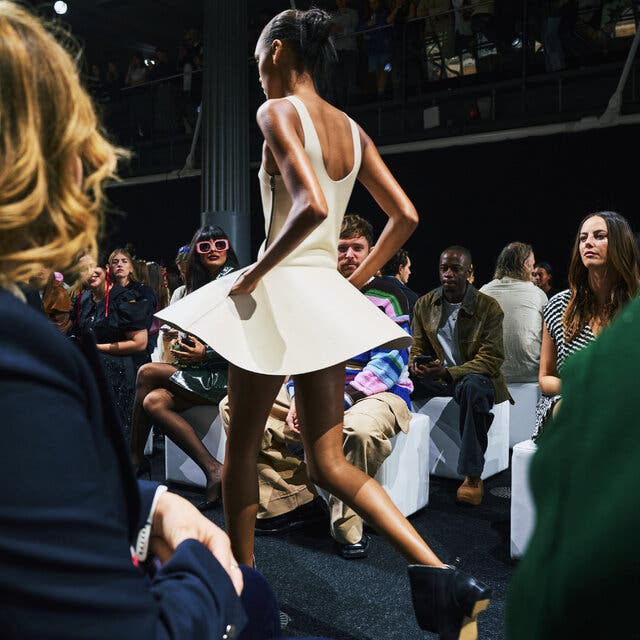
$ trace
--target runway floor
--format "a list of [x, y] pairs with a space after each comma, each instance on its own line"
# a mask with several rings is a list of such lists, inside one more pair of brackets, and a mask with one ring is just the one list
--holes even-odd
[[[372, 540], [368, 559], [346, 560], [337, 555], [334, 543], [329, 535], [328, 524], [299, 530], [281, 538], [261, 537], [256, 539], [256, 561], [259, 570], [266, 575], [278, 598], [280, 607], [291, 619], [282, 637], [315, 635], [340, 640], [432, 640], [438, 636], [421, 631], [415, 622], [404, 561], [381, 536], [371, 532]], [[504, 636], [504, 608], [507, 587], [514, 565], [509, 556], [510, 470], [486, 480], [484, 503], [478, 507], [457, 506], [454, 501], [458, 481], [431, 477], [429, 506], [410, 517], [412, 523], [445, 562], [459, 561], [459, 567], [491, 585], [493, 596], [489, 609], [479, 617], [479, 639], [484, 640], [502, 640]], [[152, 461], [152, 480], [164, 481], [164, 450], [158, 437]], [[203, 494], [178, 485], [171, 485], [172, 489], [193, 502], [201, 500]], [[222, 508], [218, 506], [207, 514], [217, 525], [224, 526]]]

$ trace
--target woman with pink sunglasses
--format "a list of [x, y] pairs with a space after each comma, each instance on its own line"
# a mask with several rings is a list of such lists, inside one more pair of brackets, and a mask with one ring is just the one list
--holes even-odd
[[[194, 337], [169, 330], [161, 332], [171, 363], [154, 362], [143, 365], [138, 371], [132, 421], [131, 458], [139, 476], [149, 472], [149, 460], [144, 457], [144, 448], [151, 426], [155, 424], [202, 469], [206, 479], [205, 500], [196, 506], [203, 511], [214, 506], [219, 497], [222, 466], [208, 451], [187, 421], [179, 413], [195, 405], [216, 405], [226, 393], [227, 362], [208, 346]], [[186, 296], [206, 284], [237, 269], [238, 260], [226, 234], [220, 227], [205, 225], [196, 232], [190, 244], [186, 265]]]

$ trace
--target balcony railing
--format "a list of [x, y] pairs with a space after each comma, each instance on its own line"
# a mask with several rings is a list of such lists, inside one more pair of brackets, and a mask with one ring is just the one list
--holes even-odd
[[[566, 8], [557, 15], [545, 15], [536, 8], [543, 3], [528, 1], [502, 3], [502, 12], [493, 13], [494, 2], [490, 0], [471, 6], [412, 17], [370, 28], [364, 20], [356, 30], [336, 36], [338, 60], [326, 78], [317, 79], [318, 89], [325, 98], [350, 112], [381, 142], [456, 135], [481, 130], [588, 115], [599, 115], [605, 109], [616, 84], [638, 23], [640, 1], [636, 0], [583, 3], [580, 10]], [[181, 168], [188, 153], [198, 118], [202, 72], [198, 69], [186, 78], [183, 73], [122, 89], [93, 85], [94, 98], [102, 105], [106, 127], [121, 143], [131, 146], [136, 154], [130, 172], [137, 174]], [[638, 111], [638, 67], [634, 65], [624, 96], [623, 109]], [[255, 69], [250, 70], [250, 109], [253, 114], [263, 98]], [[258, 158], [260, 135], [253, 123], [252, 149]]]

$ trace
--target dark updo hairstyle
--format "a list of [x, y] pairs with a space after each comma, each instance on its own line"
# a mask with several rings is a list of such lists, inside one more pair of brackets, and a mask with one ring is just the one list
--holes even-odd
[[263, 46], [269, 47], [274, 40], [278, 39], [289, 44], [296, 54], [297, 62], [295, 67], [298, 72], [309, 71], [314, 78], [326, 74], [329, 66], [337, 58], [333, 39], [331, 35], [332, 19], [331, 15], [321, 9], [313, 7], [308, 10], [300, 10], [290, 9], [277, 14], [265, 27], [262, 36], [262, 42]]
[[[202, 225], [195, 233], [189, 246], [189, 251], [186, 263], [186, 270], [185, 277], [187, 293], [191, 293], [204, 285], [209, 283], [212, 279], [209, 273], [202, 264], [200, 257], [196, 250], [197, 243], [208, 240], [225, 239], [230, 242], [229, 238], [222, 228], [216, 225]], [[239, 261], [230, 243], [227, 253], [227, 259], [225, 266], [229, 265], [238, 268]]]

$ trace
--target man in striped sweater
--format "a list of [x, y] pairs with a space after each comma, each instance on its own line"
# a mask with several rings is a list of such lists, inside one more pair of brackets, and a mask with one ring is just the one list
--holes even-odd
[[[408, 350], [392, 350], [377, 348], [355, 356], [346, 365], [344, 433], [344, 452], [350, 462], [373, 477], [392, 449], [390, 439], [399, 432], [408, 430], [410, 419], [410, 394], [414, 388], [408, 373]], [[267, 423], [258, 462], [259, 490], [259, 509], [255, 533], [259, 535], [277, 535], [291, 531], [313, 520], [326, 517], [319, 509], [315, 488], [308, 478], [301, 450], [293, 380], [289, 381], [281, 391], [273, 407]], [[329, 505], [332, 537], [336, 540], [340, 554], [347, 559], [362, 558], [368, 554], [369, 538], [363, 531], [363, 522], [357, 514], [334, 496], [329, 496]], [[367, 221], [357, 215], [346, 215], [343, 222], [338, 250], [338, 268], [343, 277], [349, 277], [368, 254], [373, 244], [373, 229]], [[372, 303], [410, 333], [408, 301], [397, 285], [385, 278], [375, 277], [362, 288], [362, 292]], [[219, 407], [225, 429], [228, 424], [228, 404], [224, 398]]]

